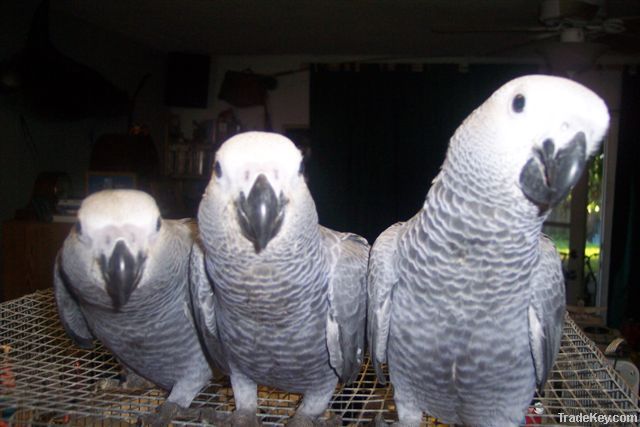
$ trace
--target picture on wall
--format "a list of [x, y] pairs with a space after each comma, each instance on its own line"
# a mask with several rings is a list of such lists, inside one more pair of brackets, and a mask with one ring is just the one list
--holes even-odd
[[106, 189], [135, 189], [137, 185], [137, 176], [133, 173], [110, 172], [88, 171], [86, 177], [86, 181], [85, 190], [87, 195]]

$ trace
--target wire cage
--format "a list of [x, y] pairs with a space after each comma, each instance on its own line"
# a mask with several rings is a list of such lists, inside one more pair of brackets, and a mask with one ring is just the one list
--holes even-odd
[[[164, 401], [165, 393], [159, 390], [133, 391], [102, 389], [101, 384], [119, 377], [120, 368], [110, 353], [99, 344], [93, 350], [83, 350], [73, 345], [60, 325], [52, 292], [47, 289], [0, 305], [0, 424], [19, 426], [123, 426], [133, 424]], [[611, 368], [595, 345], [579, 329], [571, 319], [567, 317], [559, 356], [543, 393], [535, 396], [528, 414], [522, 419], [522, 425], [600, 425], [606, 420], [612, 425], [636, 425], [640, 415], [638, 399], [618, 374]], [[339, 386], [332, 398], [327, 416], [333, 413], [340, 416], [344, 425], [368, 425], [379, 414], [389, 422], [397, 419], [391, 386], [382, 386], [377, 382], [373, 367], [367, 359], [355, 383], [348, 386]], [[283, 425], [292, 416], [301, 400], [301, 395], [260, 387], [259, 392], [259, 416], [265, 426]], [[192, 403], [192, 408], [209, 407], [223, 413], [233, 411], [233, 394], [227, 379], [210, 384]], [[175, 419], [172, 425], [183, 426], [203, 425], [196, 415], [191, 419]], [[444, 425], [427, 416], [422, 423], [426, 426]]]

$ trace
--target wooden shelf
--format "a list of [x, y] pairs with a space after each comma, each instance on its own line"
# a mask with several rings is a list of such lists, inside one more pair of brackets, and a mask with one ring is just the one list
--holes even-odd
[[34, 221], [10, 220], [2, 223], [2, 252], [3, 256], [2, 273], [2, 287], [0, 296], [2, 301], [14, 299], [37, 290], [53, 286], [53, 269], [56, 256], [73, 224], [60, 222], [47, 223]]
[[187, 143], [170, 143], [166, 145], [165, 154], [165, 175], [175, 179], [209, 179], [215, 154], [214, 148], [209, 144]]

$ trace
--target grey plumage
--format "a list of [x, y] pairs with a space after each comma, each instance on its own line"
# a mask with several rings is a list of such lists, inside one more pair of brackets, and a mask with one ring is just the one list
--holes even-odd
[[603, 101], [586, 88], [565, 79], [546, 76], [526, 76], [504, 85], [466, 119], [452, 138], [442, 169], [429, 191], [423, 209], [407, 222], [390, 226], [373, 244], [369, 266], [369, 346], [380, 380], [384, 380], [379, 364], [387, 361], [401, 425], [418, 425], [424, 410], [444, 422], [474, 426], [506, 426], [520, 423], [538, 385], [543, 385], [559, 348], [564, 312], [564, 286], [559, 258], [552, 242], [540, 233], [549, 208], [558, 203], [575, 183], [589, 156], [596, 151], [608, 127], [608, 113]]
[[[325, 410], [338, 379], [349, 383], [357, 374], [363, 357], [366, 307], [366, 268], [369, 248], [366, 240], [353, 234], [341, 233], [319, 226], [315, 206], [300, 170], [301, 155], [288, 139], [274, 134], [251, 132], [234, 137], [223, 145], [216, 156], [218, 176], [212, 178], [201, 203], [198, 218], [204, 250], [204, 257], [196, 250], [192, 259], [192, 292], [195, 312], [205, 340], [213, 344], [213, 358], [230, 373], [238, 412], [256, 415], [256, 383], [274, 386], [287, 391], [305, 393], [304, 401], [296, 417], [316, 418]], [[223, 351], [215, 353], [217, 339]]]
[[127, 369], [170, 392], [165, 405], [158, 416], [148, 419], [154, 423], [165, 424], [179, 407], [187, 408], [195, 396], [211, 377], [211, 370], [200, 345], [189, 305], [188, 280], [188, 261], [196, 225], [184, 221], [161, 220], [156, 203], [148, 194], [132, 190], [107, 190], [88, 197], [80, 207], [78, 226], [71, 231], [57, 257], [54, 274], [55, 295], [61, 320], [68, 334], [82, 347], [91, 347], [94, 337], [101, 341]]

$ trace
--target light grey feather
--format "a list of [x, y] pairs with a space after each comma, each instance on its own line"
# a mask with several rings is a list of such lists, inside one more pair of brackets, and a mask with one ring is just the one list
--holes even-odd
[[536, 370], [537, 387], [542, 388], [545, 383], [559, 349], [564, 324], [565, 304], [565, 288], [560, 259], [554, 244], [548, 237], [542, 235], [540, 243], [540, 258], [531, 280], [531, 303], [529, 307], [529, 331], [532, 353]]
[[349, 233], [339, 233], [321, 226], [324, 244], [328, 247], [331, 257], [331, 268], [328, 295], [329, 301], [327, 337], [327, 342], [332, 366], [338, 374], [342, 382], [349, 383], [355, 379], [364, 356], [366, 309], [366, 275], [369, 246], [367, 241], [362, 237]]
[[93, 347], [93, 336], [89, 329], [85, 319], [74, 296], [70, 294], [64, 279], [63, 274], [60, 269], [60, 255], [57, 255], [54, 267], [54, 293], [61, 322], [64, 328], [67, 333], [79, 347], [88, 349]]
[[200, 240], [198, 238], [194, 243], [191, 250], [189, 276], [190, 285], [191, 305], [195, 322], [202, 338], [203, 347], [208, 354], [211, 361], [221, 370], [228, 373], [229, 371], [228, 365], [221, 350], [220, 340], [217, 325], [215, 303], [213, 291], [213, 284], [210, 280], [207, 272]]
[[386, 362], [387, 345], [388, 339], [393, 290], [398, 281], [397, 260], [397, 238], [405, 223], [401, 222], [393, 225], [383, 232], [376, 240], [372, 248], [369, 261], [368, 286], [368, 338], [370, 355], [375, 367], [377, 377], [379, 382], [386, 385], [386, 379], [382, 371], [381, 364]]

